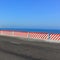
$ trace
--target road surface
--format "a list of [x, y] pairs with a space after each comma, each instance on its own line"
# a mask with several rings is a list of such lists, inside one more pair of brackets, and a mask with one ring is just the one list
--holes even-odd
[[[60, 43], [52, 43], [40, 41], [39, 42], [37, 41], [30, 41], [24, 38], [20, 38], [19, 40], [19, 38], [9, 37], [4, 36], [0, 36], [0, 60], [60, 60]], [[33, 40], [32, 38], [31, 40]]]
[[17, 56], [13, 54], [8, 53], [4, 51], [0, 51], [0, 60], [30, 60], [28, 59], [23, 57]]

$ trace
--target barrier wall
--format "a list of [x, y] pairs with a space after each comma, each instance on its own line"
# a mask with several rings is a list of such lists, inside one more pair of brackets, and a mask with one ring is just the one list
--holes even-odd
[[60, 40], [60, 34], [55, 34], [51, 33], [50, 36], [50, 40]]
[[56, 34], [50, 33], [49, 35], [49, 33], [37, 32], [22, 32], [14, 31], [10, 31], [0, 30], [0, 35], [12, 36], [17, 37], [18, 37], [31, 38], [35, 39], [46, 40], [60, 40], [60, 34]]
[[0, 34], [3, 35], [11, 36], [12, 35], [12, 31], [0, 31]]
[[47, 40], [48, 38], [48, 33], [43, 33], [39, 32], [41, 33], [35, 32], [30, 32], [29, 34], [30, 38], [40, 39], [43, 40]]
[[14, 36], [23, 37], [27, 38], [28, 32], [14, 32]]

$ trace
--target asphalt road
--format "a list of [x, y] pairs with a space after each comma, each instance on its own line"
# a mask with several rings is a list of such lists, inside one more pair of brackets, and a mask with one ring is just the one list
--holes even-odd
[[[5, 36], [0, 36], [0, 60], [60, 60], [60, 43], [52, 43], [41, 41], [29, 41], [30, 39], [27, 41], [27, 39], [23, 38], [18, 39], [20, 38], [7, 37]], [[31, 40], [33, 40], [32, 38]]]
[[18, 56], [8, 53], [4, 51], [0, 51], [0, 60], [29, 60], [23, 57]]

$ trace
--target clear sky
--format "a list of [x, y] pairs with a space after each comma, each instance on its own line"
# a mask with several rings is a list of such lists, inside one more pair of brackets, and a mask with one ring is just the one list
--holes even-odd
[[60, 29], [60, 0], [0, 0], [0, 27], [21, 27], [25, 28], [23, 27], [28, 28], [50, 28], [48, 29], [53, 28]]

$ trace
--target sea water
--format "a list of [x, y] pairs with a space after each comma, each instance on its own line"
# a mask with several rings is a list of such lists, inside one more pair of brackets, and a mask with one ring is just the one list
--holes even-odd
[[0, 28], [0, 30], [9, 30], [16, 31], [29, 32], [40, 32], [53, 33], [59, 33], [60, 35], [60, 29], [35, 29], [23, 28]]

